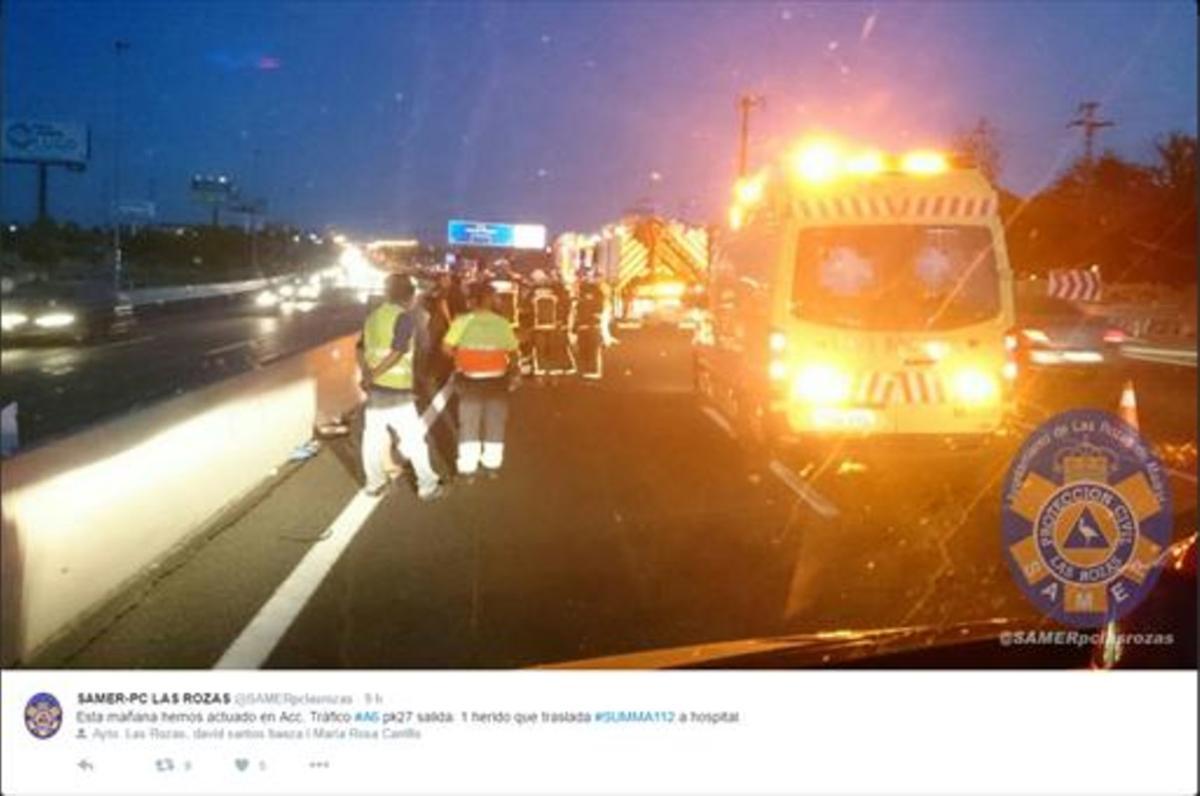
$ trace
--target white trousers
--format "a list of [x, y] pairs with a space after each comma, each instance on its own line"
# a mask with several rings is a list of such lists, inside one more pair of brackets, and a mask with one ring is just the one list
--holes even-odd
[[427, 430], [412, 399], [408, 399], [383, 407], [367, 405], [364, 415], [364, 428], [362, 444], [362, 460], [367, 489], [376, 489], [386, 484], [387, 478], [384, 468], [384, 457], [388, 454], [391, 441], [389, 429], [398, 436], [400, 454], [412, 463], [416, 475], [419, 494], [427, 494], [438, 486], [438, 477], [431, 465], [429, 453], [425, 438]]

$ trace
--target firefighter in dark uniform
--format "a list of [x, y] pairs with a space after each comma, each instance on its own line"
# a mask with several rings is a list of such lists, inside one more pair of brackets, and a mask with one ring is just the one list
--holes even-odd
[[598, 379], [602, 377], [604, 298], [601, 286], [595, 278], [590, 276], [580, 283], [575, 325], [578, 356], [578, 370], [584, 379]]
[[518, 354], [520, 371], [523, 375], [531, 375], [533, 371], [533, 321], [534, 317], [532, 300], [533, 288], [529, 281], [519, 276], [515, 276], [517, 287], [517, 335], [519, 343], [519, 350]]
[[556, 374], [572, 374], [577, 370], [573, 351], [572, 338], [574, 327], [574, 317], [575, 303], [570, 291], [560, 278], [553, 280], [552, 287], [556, 299], [553, 344]]
[[554, 356], [554, 336], [558, 312], [557, 310], [558, 298], [546, 274], [539, 269], [533, 273], [533, 286], [530, 297], [531, 313], [531, 346], [532, 372], [538, 376], [553, 373], [555, 369]]

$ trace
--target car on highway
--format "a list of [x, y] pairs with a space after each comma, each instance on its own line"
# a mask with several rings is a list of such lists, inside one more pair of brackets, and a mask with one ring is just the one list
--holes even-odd
[[1113, 361], [1119, 354], [1121, 344], [1126, 340], [1126, 333], [1101, 317], [1088, 314], [1073, 302], [1047, 295], [1017, 295], [1015, 309], [1016, 329], [1014, 345], [1020, 368], [1051, 368], [1092, 369]]
[[0, 324], [6, 344], [11, 342], [38, 339], [66, 340], [83, 343], [127, 333], [135, 323], [134, 307], [127, 294], [117, 290], [108, 281], [92, 280], [58, 282], [38, 281], [18, 286], [4, 296]]
[[304, 276], [298, 276], [282, 279], [258, 292], [254, 297], [254, 305], [257, 309], [273, 313], [290, 314], [294, 312], [308, 312], [316, 307], [324, 292], [325, 279], [321, 273]]

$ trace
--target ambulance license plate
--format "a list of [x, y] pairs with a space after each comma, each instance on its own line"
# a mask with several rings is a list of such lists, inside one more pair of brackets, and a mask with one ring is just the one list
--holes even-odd
[[849, 408], [821, 407], [813, 410], [813, 418], [816, 425], [822, 428], [845, 430], [868, 430], [874, 428], [878, 422], [877, 411], [864, 408]]

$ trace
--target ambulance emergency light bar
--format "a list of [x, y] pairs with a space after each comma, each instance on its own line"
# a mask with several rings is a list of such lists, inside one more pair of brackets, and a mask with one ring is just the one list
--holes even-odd
[[547, 231], [545, 225], [531, 224], [518, 224], [461, 220], [449, 220], [448, 225], [448, 243], [454, 245], [522, 249], [542, 249], [546, 246]]
[[[812, 186], [831, 184], [840, 178], [868, 178], [883, 174], [897, 174], [916, 177], [932, 176], [944, 173], [951, 167], [947, 155], [931, 150], [914, 150], [901, 155], [891, 155], [872, 149], [848, 151], [830, 139], [809, 139], [788, 153], [781, 165], [788, 176], [794, 181]], [[730, 226], [736, 229], [744, 222], [747, 209], [763, 200], [769, 172], [765, 169], [751, 176], [740, 179], [734, 185], [734, 202], [729, 215]]]
[[[847, 152], [831, 141], [817, 140], [799, 146], [786, 157], [785, 164], [790, 175], [796, 180], [812, 184], [829, 183], [841, 177], [863, 177], [887, 173], [923, 176], [942, 174], [950, 169], [949, 159], [943, 154], [932, 150], [914, 150], [899, 156], [886, 154], [877, 150], [867, 150]], [[756, 175], [739, 180], [733, 189], [738, 202], [745, 205], [753, 204], [761, 199], [767, 175], [764, 170]]]

